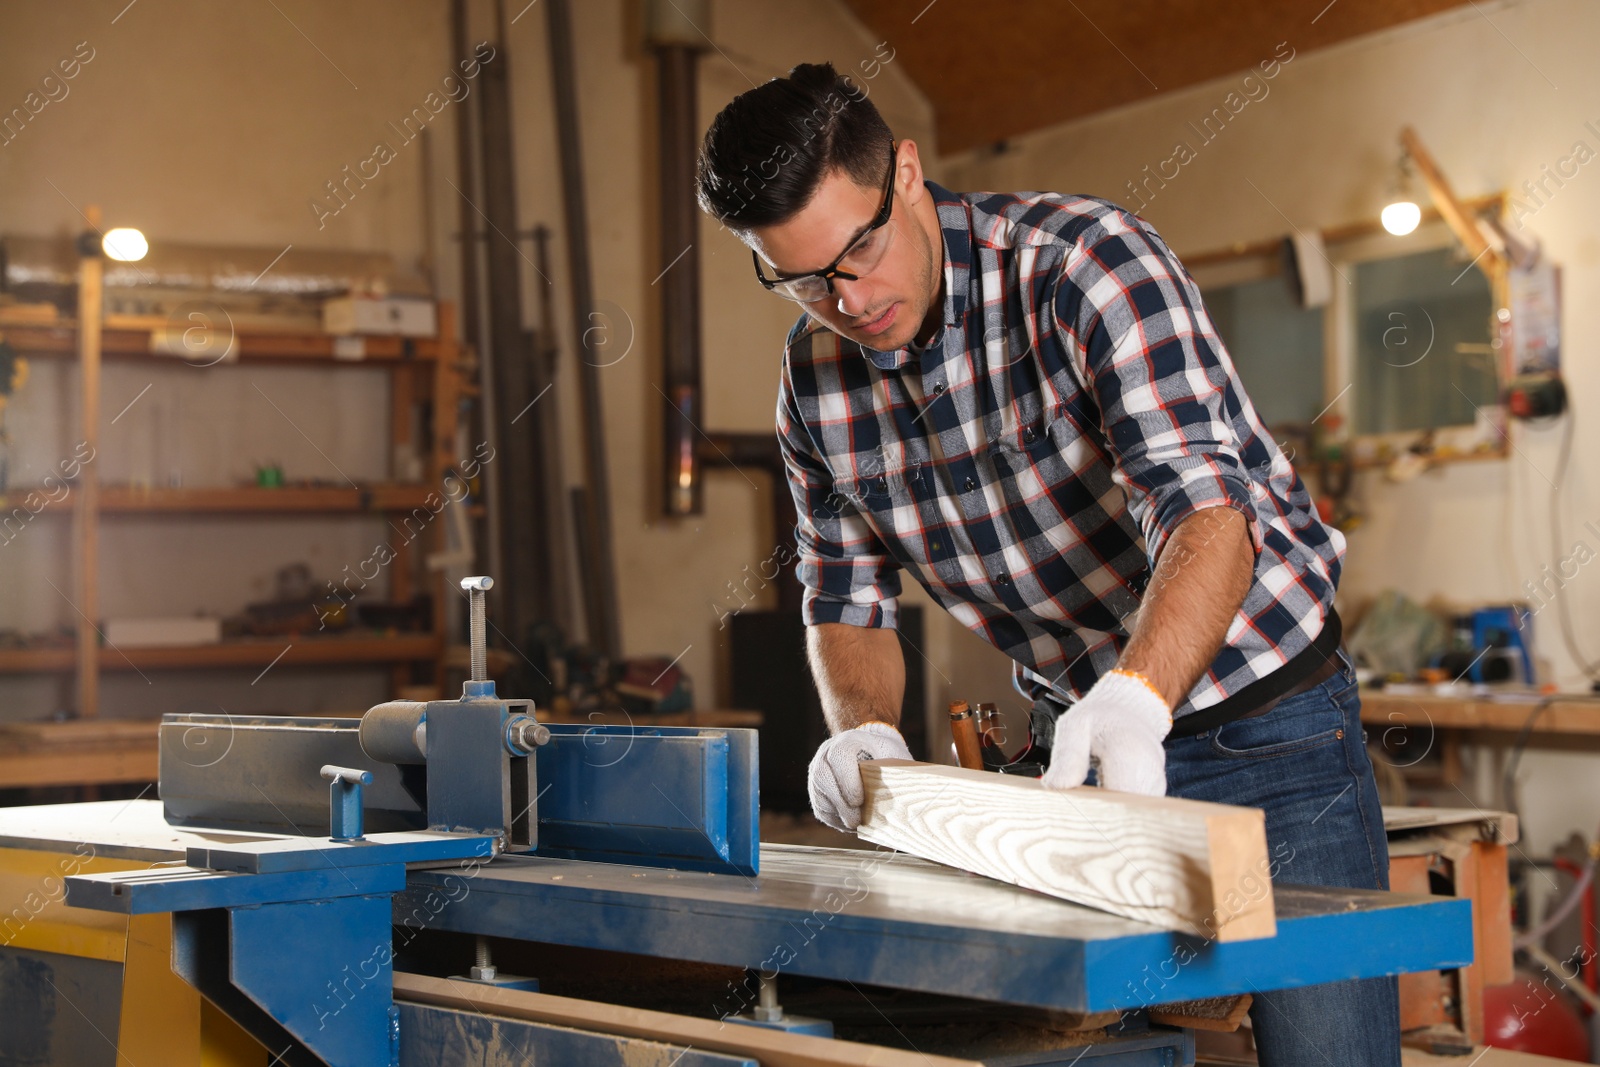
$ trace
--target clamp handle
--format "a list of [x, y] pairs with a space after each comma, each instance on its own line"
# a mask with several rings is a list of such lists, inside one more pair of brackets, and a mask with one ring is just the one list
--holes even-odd
[[330, 840], [342, 842], [363, 840], [362, 785], [372, 784], [373, 778], [371, 771], [324, 764], [320, 772], [322, 777], [330, 781]]

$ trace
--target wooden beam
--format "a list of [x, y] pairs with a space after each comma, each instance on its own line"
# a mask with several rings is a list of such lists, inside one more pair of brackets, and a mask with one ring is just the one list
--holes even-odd
[[[98, 248], [91, 253], [81, 252], [78, 279], [78, 340], [81, 397], [80, 410], [81, 448], [86, 448], [88, 457], [80, 471], [74, 509], [74, 608], [77, 642], [76, 678], [77, 711], [81, 718], [93, 718], [99, 713], [98, 546], [98, 469], [92, 462], [97, 456], [100, 409], [101, 369], [101, 333], [103, 310], [103, 266]], [[83, 213], [90, 232], [99, 238], [100, 208], [89, 204]]]
[[859, 837], [911, 854], [1140, 921], [1218, 941], [1235, 941], [1274, 936], [1275, 922], [1263, 811], [1168, 797], [1148, 797], [1088, 787], [1059, 791], [1046, 789], [1038, 780], [893, 759], [862, 763], [866, 797]]
[[765, 1067], [982, 1067], [977, 1061], [925, 1054], [868, 1044], [816, 1037], [681, 1015], [400, 972], [394, 972], [394, 999], [571, 1027], [603, 1033], [651, 1039], [667, 1043], [683, 1043], [702, 1050], [754, 1056]]
[[1492, 279], [1504, 268], [1503, 257], [1492, 249], [1468, 209], [1456, 196], [1445, 175], [1412, 127], [1404, 126], [1400, 136], [1402, 146], [1419, 172], [1439, 213], [1476, 262], [1488, 253], [1484, 269], [1485, 274]]

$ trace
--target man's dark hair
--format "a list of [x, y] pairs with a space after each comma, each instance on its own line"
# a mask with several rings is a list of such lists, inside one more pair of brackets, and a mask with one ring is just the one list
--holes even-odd
[[864, 89], [825, 63], [797, 65], [786, 78], [776, 78], [735, 98], [715, 117], [703, 140], [697, 166], [697, 196], [700, 208], [735, 230], [784, 223], [805, 207], [827, 175], [841, 169], [861, 186], [882, 186], [892, 144], [892, 134]]

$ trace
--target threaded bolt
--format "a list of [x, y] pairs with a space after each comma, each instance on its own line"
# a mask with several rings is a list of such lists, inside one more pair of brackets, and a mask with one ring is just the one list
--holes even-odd
[[475, 576], [461, 579], [461, 588], [468, 593], [470, 600], [470, 652], [471, 680], [475, 682], [487, 681], [486, 632], [486, 591], [493, 587], [493, 579], [487, 576]]

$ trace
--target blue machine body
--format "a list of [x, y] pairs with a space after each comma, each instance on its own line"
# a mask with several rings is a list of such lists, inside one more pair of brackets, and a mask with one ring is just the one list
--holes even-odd
[[755, 732], [750, 730], [654, 727], [552, 725], [550, 742], [538, 749], [538, 778], [543, 784], [538, 807], [539, 855], [751, 875], [759, 870], [759, 798]]
[[[394, 999], [395, 927], [449, 931], [481, 938], [472, 981], [494, 982], [488, 937], [647, 955], [1056, 1010], [1095, 1012], [1470, 963], [1473, 951], [1470, 901], [1358, 891], [1276, 886], [1277, 936], [1262, 940], [1211, 944], [894, 852], [760, 845], [756, 732], [745, 729], [539, 724], [529, 702], [499, 699], [480, 673], [458, 701], [392, 702], [372, 709], [358, 731], [338, 721], [179, 720], [162, 730], [163, 803], [134, 800], [109, 817], [95, 804], [29, 810], [28, 822], [0, 813], [0, 844], [66, 848], [93, 841], [98, 855], [155, 861], [150, 869], [67, 877], [68, 905], [131, 914], [174, 913], [174, 970], [288, 1064], [385, 1067], [441, 1062], [470, 1048], [484, 1067], [537, 1062], [606, 1065], [652, 1061], [692, 1067], [754, 1067], [750, 1057]], [[1152, 1030], [1097, 1044], [990, 1061], [1010, 1066], [1078, 1063], [1162, 1067], [1193, 1064], [1190, 1033]], [[716, 1014], [732, 1018], [753, 1006], [732, 987]], [[483, 578], [474, 587], [474, 639], [481, 646]], [[282, 781], [285, 801], [274, 800], [258, 783]], [[329, 828], [328, 836], [305, 834], [307, 817]], [[313, 809], [319, 792], [329, 805], [325, 824]]]

